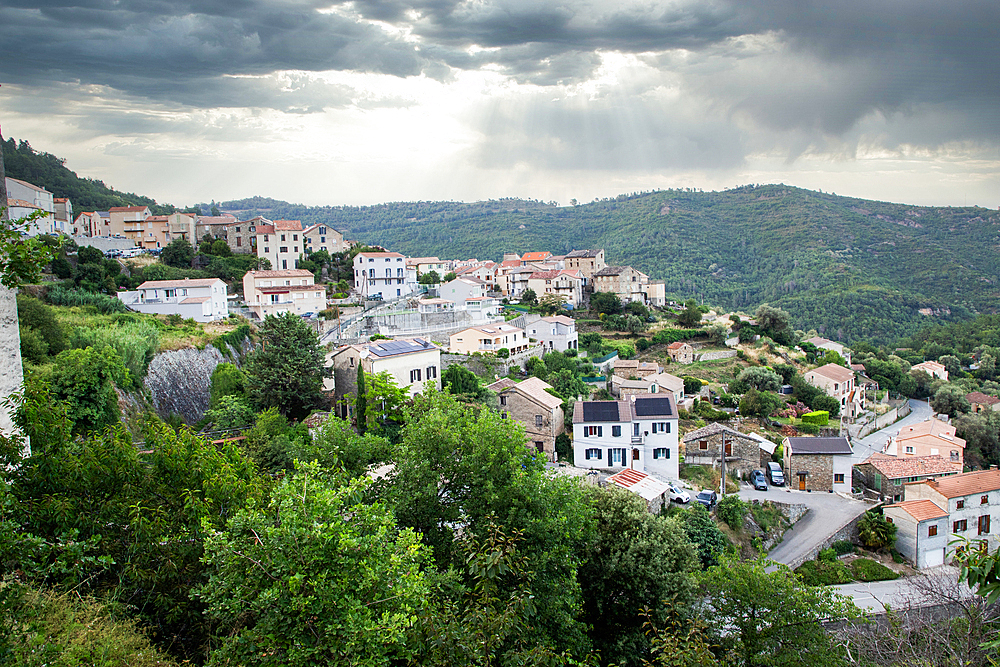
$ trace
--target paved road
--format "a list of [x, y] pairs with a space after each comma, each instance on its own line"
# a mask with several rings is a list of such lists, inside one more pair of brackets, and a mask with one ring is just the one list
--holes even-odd
[[912, 412], [901, 420], [894, 423], [861, 439], [852, 440], [852, 446], [854, 451], [853, 464], [861, 463], [873, 453], [881, 451], [891, 437], [897, 434], [901, 428], [924, 421], [932, 416], [933, 412], [927, 401], [909, 399], [908, 403]]
[[835, 591], [852, 598], [856, 606], [866, 611], [883, 612], [887, 606], [898, 609], [914, 606], [927, 606], [940, 604], [952, 601], [959, 597], [967, 598], [974, 595], [968, 586], [957, 582], [958, 569], [948, 565], [921, 571], [918, 575], [887, 581], [865, 583], [861, 582], [831, 586]]
[[790, 565], [798, 562], [844, 524], [867, 510], [871, 506], [866, 503], [829, 493], [812, 493], [771, 486], [766, 492], [754, 490], [748, 486], [744, 486], [738, 494], [745, 500], [772, 500], [787, 503], [802, 503], [810, 509], [796, 524], [784, 534], [783, 541], [773, 547], [767, 558], [777, 562]]

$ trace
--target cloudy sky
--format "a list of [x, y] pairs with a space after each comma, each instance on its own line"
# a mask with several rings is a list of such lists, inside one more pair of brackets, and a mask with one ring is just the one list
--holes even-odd
[[953, 0], [707, 0], [356, 0], [349, 2], [291, 0], [0, 0], [0, 123], [4, 136], [29, 140], [35, 148], [67, 158], [70, 169], [178, 205], [259, 194], [309, 204], [362, 204], [398, 200], [472, 200], [514, 196], [566, 202], [672, 186], [718, 189], [749, 183], [781, 182], [848, 195], [920, 204], [1000, 206], [1000, 2]]

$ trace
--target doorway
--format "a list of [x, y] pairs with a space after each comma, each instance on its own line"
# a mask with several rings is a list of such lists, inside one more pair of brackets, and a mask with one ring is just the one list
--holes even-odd
[[802, 491], [806, 491], [806, 485], [807, 473], [798, 473], [798, 490]]

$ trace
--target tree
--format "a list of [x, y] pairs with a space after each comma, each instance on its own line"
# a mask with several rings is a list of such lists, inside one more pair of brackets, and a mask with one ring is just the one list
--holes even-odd
[[785, 404], [780, 396], [772, 392], [759, 392], [755, 389], [751, 388], [743, 395], [739, 405], [741, 414], [745, 416], [753, 416], [765, 418], [781, 408]]
[[782, 309], [769, 306], [765, 304], [758, 307], [755, 313], [758, 328], [762, 334], [769, 337], [779, 344], [788, 345], [793, 342], [794, 333], [791, 327], [790, 315]]
[[[592, 511], [582, 497], [582, 487], [571, 480], [545, 474], [543, 459], [526, 446], [523, 428], [516, 421], [502, 418], [496, 411], [458, 402], [449, 394], [427, 391], [414, 397], [394, 458], [397, 468], [379, 496], [391, 505], [400, 524], [417, 530], [434, 552], [437, 569], [462, 568], [463, 554], [455, 545], [455, 528], [483, 536], [490, 526], [499, 526], [508, 536], [517, 531], [524, 536], [519, 550], [533, 576], [532, 590], [539, 610], [534, 622], [536, 635], [546, 643], [582, 654], [586, 644], [583, 627], [576, 617], [580, 602], [580, 584], [575, 574], [580, 562], [580, 545], [589, 538]], [[503, 591], [513, 595], [519, 585], [512, 581]]]
[[690, 509], [685, 513], [681, 515], [684, 530], [689, 540], [696, 546], [699, 558], [704, 568], [715, 564], [720, 556], [732, 547], [732, 543], [720, 530], [709, 514], [705, 507], [697, 503], [692, 503]]
[[56, 356], [49, 380], [54, 398], [66, 403], [69, 417], [74, 424], [73, 431], [78, 434], [112, 425], [118, 422], [121, 414], [115, 387], [126, 387], [131, 383], [129, 373], [117, 351], [110, 347], [99, 348], [88, 347], [84, 349], [74, 349], [65, 351]]
[[542, 312], [551, 315], [564, 310], [567, 300], [567, 296], [556, 294], [545, 294], [539, 299], [538, 304]]
[[172, 241], [163, 249], [160, 257], [160, 261], [169, 266], [180, 268], [190, 268], [194, 257], [195, 251], [191, 244], [187, 239], [182, 237]]
[[685, 304], [685, 308], [677, 317], [677, 321], [679, 325], [690, 328], [700, 326], [702, 318], [702, 313], [698, 306], [697, 302], [693, 299], [689, 299]]
[[360, 435], [365, 435], [367, 428], [367, 390], [366, 375], [360, 362], [357, 369], [356, 386], [357, 394], [355, 398], [355, 418], [357, 430]]
[[644, 608], [651, 609], [649, 621], [665, 623], [673, 605], [684, 606], [691, 602], [695, 593], [695, 579], [691, 574], [699, 568], [696, 549], [687, 538], [679, 519], [652, 515], [641, 498], [612, 484], [609, 488], [589, 487], [588, 496], [596, 511], [595, 539], [588, 546], [587, 553], [578, 575], [583, 587], [583, 619], [592, 627], [591, 636], [605, 663], [636, 664], [640, 658], [649, 654], [650, 643], [643, 631], [644, 621], [638, 612]]
[[366, 423], [365, 432], [382, 435], [390, 434], [404, 422], [404, 415], [403, 408], [408, 396], [407, 388], [397, 386], [394, 376], [385, 371], [366, 377], [366, 410], [365, 419]]
[[891, 548], [895, 542], [897, 527], [892, 523], [886, 520], [880, 513], [868, 510], [862, 517], [858, 523], [859, 538], [867, 547], [875, 549]]
[[522, 293], [520, 300], [521, 305], [533, 305], [537, 303], [537, 297], [535, 291], [529, 288]]
[[212, 242], [208, 253], [219, 257], [228, 257], [233, 254], [230, 247], [225, 239], [217, 239]]
[[703, 577], [704, 618], [718, 635], [725, 664], [748, 667], [816, 665], [821, 666], [843, 664], [842, 650], [822, 626], [822, 622], [856, 618], [859, 612], [849, 600], [822, 586], [806, 587], [788, 567], [762, 559], [754, 561], [740, 561], [735, 558], [726, 558], [719, 565], [711, 567]]
[[305, 460], [317, 460], [323, 466], [330, 469], [341, 467], [352, 477], [362, 477], [372, 466], [384, 463], [390, 460], [392, 455], [392, 446], [386, 438], [369, 433], [362, 435], [355, 433], [348, 421], [330, 416], [313, 435], [311, 444], [306, 444]]
[[945, 369], [948, 373], [950, 377], [956, 377], [961, 375], [961, 362], [957, 356], [948, 354], [950, 355], [942, 355], [938, 360], [938, 362], [945, 366]]
[[442, 382], [451, 394], [456, 395], [466, 395], [474, 400], [478, 400], [482, 398], [485, 391], [482, 387], [476, 375], [464, 367], [458, 364], [452, 364], [442, 375]]
[[17, 299], [17, 310], [18, 320], [20, 325], [34, 330], [40, 335], [42, 340], [47, 346], [48, 354], [55, 356], [67, 348], [66, 338], [63, 330], [55, 316], [53, 308], [34, 298], [18, 294]]
[[446, 283], [454, 280], [457, 278], [457, 274], [453, 271], [448, 273], [443, 277], [442, 282]]
[[745, 502], [736, 495], [727, 495], [718, 502], [716, 509], [716, 515], [734, 530], [739, 530], [742, 528], [744, 519], [749, 508], [747, 503]]
[[304, 418], [310, 410], [322, 404], [322, 392], [323, 378], [330, 374], [324, 366], [324, 356], [320, 348], [318, 336], [299, 316], [289, 312], [278, 316], [268, 316], [259, 327], [260, 348], [251, 355], [245, 369], [248, 381], [248, 393], [253, 404], [259, 409], [276, 407], [286, 416], [296, 419]]
[[988, 465], [1000, 463], [1000, 415], [991, 411], [983, 414], [963, 414], [955, 423], [958, 436], [966, 440], [967, 444], [964, 456], [965, 464], [977, 468], [984, 468]]
[[782, 377], [773, 371], [763, 367], [749, 367], [740, 372], [737, 381], [742, 387], [753, 388], [761, 392], [776, 392], [780, 391], [782, 384]]
[[210, 396], [210, 407], [216, 407], [221, 399], [226, 396], [233, 396], [246, 399], [246, 375], [239, 367], [230, 363], [221, 363], [216, 366], [211, 375]]
[[212, 573], [207, 583], [198, 589], [197, 596], [207, 604], [208, 615], [223, 627], [221, 646], [212, 653], [209, 665], [275, 665], [305, 666], [319, 664], [381, 665], [403, 656], [404, 632], [413, 622], [429, 591], [421, 568], [428, 563], [428, 553], [415, 532], [397, 527], [390, 510], [381, 504], [360, 502], [368, 481], [362, 478], [345, 483], [315, 463], [302, 464], [279, 484], [266, 507], [251, 505], [239, 511], [225, 531], [213, 533], [206, 542], [205, 559]]
[[255, 421], [255, 413], [246, 402], [245, 397], [231, 394], [223, 396], [216, 401], [214, 407], [205, 413], [205, 417], [209, 419], [216, 429], [228, 429], [249, 426]]
[[690, 376], [683, 376], [684, 388], [684, 393], [687, 395], [697, 396], [699, 394], [704, 383], [701, 379]]
[[596, 292], [590, 297], [589, 308], [591, 312], [609, 315], [619, 314], [622, 310], [622, 304], [620, 299], [615, 293], [605, 292]]
[[432, 285], [438, 284], [441, 282], [439, 273], [433, 270], [428, 272], [421, 275], [418, 280], [419, 284]]
[[971, 406], [969, 402], [965, 397], [966, 392], [959, 387], [953, 384], [945, 384], [938, 389], [930, 400], [930, 405], [936, 412], [948, 415], [954, 417], [961, 414], [970, 412]]
[[551, 385], [555, 393], [562, 399], [569, 399], [581, 396], [585, 396], [589, 394], [589, 386], [575, 373], [568, 369], [562, 369], [557, 371], [550, 373], [546, 381]]
[[822, 393], [819, 393], [813, 397], [809, 404], [812, 409], [816, 411], [827, 411], [831, 417], [838, 417], [841, 405], [839, 400]]

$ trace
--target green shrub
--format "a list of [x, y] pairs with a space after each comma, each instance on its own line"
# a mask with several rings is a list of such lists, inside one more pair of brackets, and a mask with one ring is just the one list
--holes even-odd
[[22, 325], [19, 326], [20, 340], [20, 350], [22, 359], [26, 362], [38, 365], [46, 363], [49, 352], [49, 347], [37, 330]]
[[140, 386], [146, 375], [149, 366], [159, 346], [159, 333], [156, 327], [146, 322], [131, 322], [127, 321], [121, 324], [114, 323], [110, 326], [95, 328], [76, 327], [71, 337], [71, 347], [79, 349], [90, 347], [97, 349], [109, 347], [117, 351], [129, 373], [132, 386]]
[[817, 425], [808, 423], [802, 423], [795, 427], [801, 432], [812, 435], [818, 434], [821, 427]]
[[853, 579], [852, 572], [841, 562], [828, 562], [817, 560], [805, 562], [794, 571], [806, 586], [820, 586], [850, 583]]
[[23, 295], [16, 296], [18, 320], [21, 327], [34, 330], [45, 344], [47, 349], [46, 354], [55, 355], [65, 350], [67, 346], [65, 334], [57, 320], [53, 309], [37, 299]]
[[850, 542], [846, 540], [840, 540], [833, 543], [831, 546], [838, 556], [852, 553], [856, 550], [854, 545]]
[[832, 548], [828, 548], [820, 551], [818, 555], [818, 560], [829, 562], [833, 562], [837, 560], [837, 552]]
[[750, 511], [756, 524], [765, 532], [770, 532], [774, 527], [779, 525], [787, 520], [781, 509], [769, 501], [750, 505]]
[[643, 352], [650, 348], [651, 344], [649, 340], [645, 338], [640, 338], [636, 343], [636, 347], [638, 351]]
[[894, 563], [901, 564], [905, 562], [905, 558], [894, 548], [890, 550], [890, 554], [892, 558]]
[[863, 544], [868, 547], [874, 549], [893, 547], [896, 537], [897, 526], [889, 522], [879, 513], [869, 510], [862, 517], [858, 524], [859, 536]]
[[496, 353], [497, 358], [506, 359], [510, 357], [510, 350], [507, 348], [500, 348]]
[[250, 338], [251, 329], [249, 324], [244, 323], [239, 325], [231, 331], [218, 337], [213, 341], [213, 345], [222, 352], [224, 356], [230, 357], [235, 349], [237, 353], [243, 349], [243, 343]]
[[806, 413], [801, 416], [801, 422], [808, 424], [814, 424], [818, 426], [826, 426], [829, 422], [829, 411], [818, 410], [812, 412]]
[[95, 306], [99, 312], [106, 314], [130, 312], [128, 308], [120, 299], [103, 294], [76, 289], [67, 289], [60, 286], [54, 286], [47, 291], [45, 298], [50, 304], [64, 306]]
[[720, 500], [715, 508], [716, 516], [727, 524], [734, 530], [738, 530], [742, 528], [744, 520], [748, 510], [748, 504], [735, 495], [727, 495]]
[[859, 558], [850, 563], [850, 568], [856, 579], [865, 582], [889, 580], [897, 579], [900, 575], [884, 565], [876, 561], [866, 558]]

